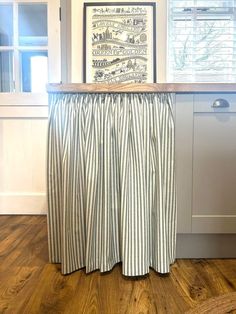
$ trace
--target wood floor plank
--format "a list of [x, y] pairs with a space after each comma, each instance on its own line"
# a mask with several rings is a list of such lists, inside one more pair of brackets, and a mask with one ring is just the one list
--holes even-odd
[[5, 272], [1, 274], [0, 295], [0, 313], [20, 313], [21, 306], [25, 304], [30, 297], [34, 290], [34, 285], [37, 279], [40, 275], [40, 269], [37, 267], [14, 267]]
[[202, 303], [194, 309], [192, 309], [185, 314], [235, 314], [236, 312], [235, 306], [236, 302], [236, 292], [231, 292], [233, 293], [229, 293], [221, 295], [220, 296], [211, 298]]
[[188, 303], [184, 297], [183, 298], [181, 294], [179, 289], [176, 289], [172, 278], [172, 274], [163, 276], [164, 275], [159, 275], [154, 272], [150, 274], [150, 281], [153, 292], [153, 297], [155, 301], [156, 305], [157, 313], [160, 314], [176, 314], [183, 313], [189, 308]]
[[[118, 293], [119, 291], [118, 297], [120, 313], [126, 313], [128, 314], [137, 312], [138, 313], [148, 313], [148, 308], [153, 308], [153, 304], [147, 299], [151, 297], [150, 285], [148, 283], [148, 276], [131, 278], [123, 276], [121, 273], [121, 265], [120, 268], [120, 272], [118, 280], [119, 284], [118, 289], [119, 287]], [[155, 310], [155, 308], [151, 311]], [[147, 296], [148, 293], [148, 298]]]
[[45, 224], [47, 219], [46, 215], [0, 215], [0, 226], [19, 225], [24, 224], [28, 225], [37, 224]]
[[[48, 255], [46, 216], [0, 216], [0, 313], [9, 314], [57, 314], [61, 313], [70, 314], [90, 313], [105, 314], [134, 314], [138, 313], [165, 314], [199, 313], [199, 309], [207, 314], [211, 305], [212, 309], [219, 310], [214, 301], [232, 313], [236, 312], [236, 301], [234, 293], [236, 289], [236, 259], [221, 260], [217, 259], [209, 260], [202, 259], [198, 260], [178, 260], [172, 265], [170, 274], [163, 276], [150, 269], [150, 274], [142, 277], [126, 277], [122, 275], [121, 264], [116, 265], [111, 272], [102, 274], [98, 271], [88, 274], [83, 269], [66, 276], [61, 275], [59, 264], [48, 264]], [[227, 296], [230, 301], [227, 305]]]
[[100, 286], [100, 276], [98, 272], [93, 272], [91, 276], [85, 274], [84, 269], [83, 271], [82, 269], [80, 278], [77, 287], [74, 300], [70, 307], [66, 312], [67, 313], [72, 312], [72, 313], [76, 311], [76, 309], [77, 309], [79, 313], [99, 313], [101, 309], [100, 298], [99, 300]]
[[219, 275], [223, 278], [221, 279], [226, 282], [228, 287], [229, 287], [234, 291], [236, 291], [236, 260], [234, 259], [226, 259], [228, 260], [222, 259], [218, 259], [214, 260], [211, 260], [212, 264], [217, 268], [217, 278]]
[[119, 279], [121, 275], [121, 267], [120, 265], [116, 265], [112, 271], [98, 276], [102, 277], [101, 278], [100, 282], [99, 297], [100, 301], [101, 313], [119, 313], [119, 306], [120, 298], [119, 293], [120, 295]]
[[48, 260], [47, 237], [46, 231], [47, 232], [45, 224], [43, 225], [19, 225], [22, 227], [12, 230], [9, 226], [9, 235], [4, 240], [0, 241], [0, 271], [4, 271], [5, 268], [9, 268], [12, 264], [14, 267], [18, 266], [34, 266], [45, 265]]
[[59, 268], [54, 265], [47, 264], [44, 267], [40, 277], [37, 283], [35, 283], [35, 289], [27, 303], [24, 307], [20, 309], [20, 313], [30, 314], [43, 313], [64, 313], [70, 300], [73, 298], [75, 291], [75, 287], [77, 286], [78, 276], [74, 276], [73, 274], [69, 276], [61, 276]]
[[234, 289], [225, 279], [223, 275], [219, 272], [214, 263], [214, 261], [210, 260], [201, 260], [197, 262], [195, 262], [195, 267], [198, 271], [204, 281], [206, 289], [211, 292], [212, 297], [216, 296], [232, 291], [234, 291]]

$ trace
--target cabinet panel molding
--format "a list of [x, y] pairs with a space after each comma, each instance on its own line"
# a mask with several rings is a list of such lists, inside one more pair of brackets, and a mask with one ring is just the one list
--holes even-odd
[[221, 215], [217, 216], [218, 215], [207, 215], [209, 216], [203, 215], [201, 216], [193, 215], [192, 220], [192, 233], [222, 233], [226, 234], [229, 233], [231, 234], [236, 233], [236, 215], [224, 215], [226, 216]]

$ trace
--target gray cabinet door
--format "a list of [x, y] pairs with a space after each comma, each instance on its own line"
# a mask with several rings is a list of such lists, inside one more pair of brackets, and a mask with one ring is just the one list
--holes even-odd
[[[224, 94], [220, 95], [214, 94], [195, 94], [194, 99], [193, 128], [193, 145], [192, 158], [193, 174], [192, 179], [193, 183], [192, 198], [192, 233], [236, 233], [236, 94]], [[216, 109], [211, 106], [217, 98], [223, 98], [227, 100], [230, 106], [227, 108], [220, 108]]]

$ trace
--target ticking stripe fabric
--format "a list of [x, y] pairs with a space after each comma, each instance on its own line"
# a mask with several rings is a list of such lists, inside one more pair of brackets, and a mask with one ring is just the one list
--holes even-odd
[[64, 275], [84, 267], [88, 273], [99, 268], [101, 272], [110, 271], [114, 265], [121, 261], [123, 275], [134, 276], [148, 274], [150, 266], [160, 273], [168, 273], [175, 258], [176, 232], [176, 201], [174, 159], [174, 142], [173, 95], [161, 93], [118, 93], [106, 94], [50, 94], [50, 110], [48, 136], [48, 225], [50, 262], [61, 263], [61, 270]]

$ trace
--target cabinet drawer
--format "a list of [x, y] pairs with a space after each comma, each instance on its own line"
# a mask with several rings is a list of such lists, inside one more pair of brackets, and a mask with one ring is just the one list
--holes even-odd
[[[236, 92], [234, 93], [224, 93], [216, 94], [218, 93], [204, 94], [195, 94], [194, 97], [194, 113], [206, 112], [213, 113], [224, 112], [229, 113], [236, 112]], [[212, 107], [213, 103], [218, 99], [223, 99], [227, 101], [229, 103], [229, 107], [221, 108], [216, 108]]]

